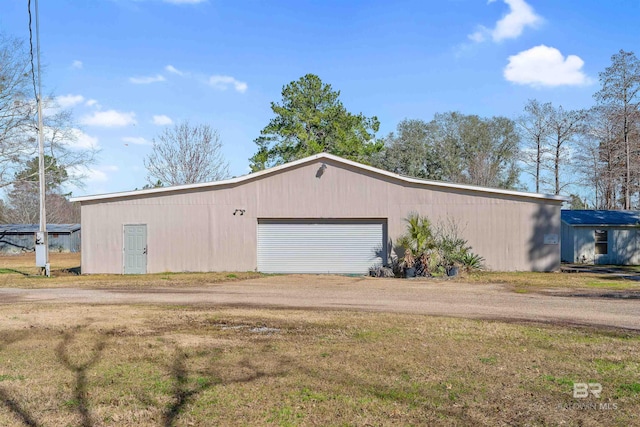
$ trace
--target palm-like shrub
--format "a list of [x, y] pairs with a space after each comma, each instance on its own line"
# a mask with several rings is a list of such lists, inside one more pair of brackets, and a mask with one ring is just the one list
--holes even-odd
[[430, 249], [435, 247], [434, 235], [431, 228], [431, 223], [428, 218], [422, 217], [416, 213], [411, 213], [405, 220], [407, 226], [405, 234], [398, 239], [398, 244], [411, 251], [414, 258], [416, 258]]
[[405, 268], [416, 268], [419, 275], [428, 275], [429, 271], [428, 267], [429, 263], [430, 253], [435, 247], [435, 241], [431, 223], [428, 218], [422, 217], [416, 213], [412, 213], [405, 219], [406, 225], [406, 232], [398, 239], [397, 243], [405, 249], [403, 260], [403, 264]]
[[466, 254], [470, 253], [471, 248], [466, 240], [460, 236], [460, 232], [458, 224], [454, 220], [450, 220], [439, 224], [436, 231], [436, 245], [440, 255], [442, 264], [445, 269], [448, 269], [460, 263], [460, 261]]
[[398, 245], [404, 248], [404, 256], [401, 263], [404, 268], [416, 268], [416, 274], [425, 276], [435, 273], [448, 271], [455, 266], [459, 266], [468, 272], [482, 268], [484, 258], [472, 252], [467, 240], [462, 237], [458, 224], [450, 219], [445, 222], [440, 222], [433, 226], [429, 219], [413, 212], [405, 219], [406, 225], [406, 232], [397, 241]]
[[468, 273], [474, 271], [481, 270], [484, 266], [484, 258], [477, 254], [471, 252], [467, 252], [458, 260], [463, 270]]

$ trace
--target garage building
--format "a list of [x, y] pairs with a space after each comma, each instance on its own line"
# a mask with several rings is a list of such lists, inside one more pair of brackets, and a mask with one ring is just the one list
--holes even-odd
[[215, 182], [73, 198], [81, 204], [82, 244], [82, 273], [142, 273], [194, 271], [253, 271], [291, 273], [366, 273], [369, 267], [387, 261], [394, 247], [393, 243], [405, 230], [404, 218], [414, 211], [434, 221], [452, 219], [457, 222], [473, 250], [485, 258], [487, 267], [494, 270], [549, 271], [560, 267], [560, 207], [564, 197], [429, 181], [402, 176], [323, 153], [262, 171], [236, 178]]

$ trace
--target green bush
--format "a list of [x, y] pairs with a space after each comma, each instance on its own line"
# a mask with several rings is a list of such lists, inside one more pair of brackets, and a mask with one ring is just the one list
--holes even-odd
[[398, 239], [397, 243], [405, 249], [410, 251], [411, 255], [416, 259], [426, 252], [435, 247], [435, 241], [430, 222], [427, 217], [422, 217], [415, 213], [411, 213], [405, 220], [407, 227], [406, 233]]
[[416, 268], [416, 273], [422, 276], [443, 274], [452, 267], [458, 266], [467, 272], [478, 270], [483, 267], [484, 258], [472, 252], [467, 240], [461, 236], [460, 227], [456, 221], [449, 219], [445, 222], [440, 222], [433, 226], [430, 220], [416, 213], [412, 213], [405, 220], [407, 224], [406, 232], [396, 241], [404, 250], [404, 256], [401, 263], [404, 268]]
[[470, 272], [480, 270], [483, 268], [484, 261], [483, 257], [477, 254], [471, 252], [467, 252], [460, 258], [459, 262], [461, 266], [465, 272]]

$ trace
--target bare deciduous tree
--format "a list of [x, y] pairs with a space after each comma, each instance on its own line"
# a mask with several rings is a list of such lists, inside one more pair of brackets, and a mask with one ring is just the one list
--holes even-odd
[[158, 137], [154, 138], [152, 152], [143, 160], [148, 172], [148, 182], [153, 186], [159, 181], [164, 185], [178, 185], [220, 180], [228, 177], [228, 163], [222, 155], [222, 144], [218, 132], [205, 124], [191, 125], [187, 120], [170, 128], [165, 129]]
[[622, 159], [624, 167], [622, 186], [624, 198], [623, 209], [631, 209], [631, 200], [634, 184], [634, 174], [637, 174], [637, 153], [639, 145], [637, 127], [640, 120], [640, 62], [633, 52], [620, 51], [611, 57], [612, 64], [600, 73], [601, 88], [594, 96], [600, 106], [608, 110], [609, 117], [615, 117], [620, 124], [619, 144], [623, 146], [623, 155]]
[[[64, 183], [70, 183], [80, 188], [84, 186], [83, 181], [85, 176], [82, 172], [88, 166], [94, 163], [99, 150], [95, 146], [76, 145], [80, 131], [76, 126], [70, 111], [66, 110], [60, 110], [51, 96], [44, 103], [46, 108], [43, 117], [45, 144], [45, 155], [52, 157], [60, 167], [70, 172]], [[34, 122], [31, 128], [33, 136], [37, 131], [37, 126]], [[35, 146], [31, 156], [36, 154], [37, 146]], [[49, 173], [49, 165], [47, 165], [46, 173]], [[32, 142], [36, 137], [31, 137]]]
[[554, 194], [558, 195], [561, 191], [568, 183], [561, 184], [561, 170], [564, 165], [570, 161], [570, 149], [569, 144], [573, 143], [581, 131], [585, 114], [583, 111], [573, 110], [565, 110], [561, 105], [557, 108], [552, 108], [549, 118], [549, 126], [552, 155], [553, 161], [551, 167], [554, 177]]
[[[37, 223], [39, 214], [38, 203], [38, 166], [33, 167], [38, 150], [37, 138], [36, 95], [29, 55], [21, 40], [0, 34], [0, 188], [7, 189], [7, 203], [4, 210], [3, 221], [26, 223]], [[64, 179], [53, 188], [47, 185], [48, 222], [77, 222], [77, 209], [67, 201], [66, 197], [60, 190], [60, 185], [70, 181], [77, 186], [82, 186], [82, 175], [65, 172], [92, 164], [97, 150], [93, 147], [77, 146], [75, 143], [80, 132], [75, 126], [70, 112], [60, 109], [53, 96], [43, 98], [43, 131], [45, 150], [49, 159], [54, 161], [45, 162], [47, 178], [54, 171], [49, 169], [53, 164], [57, 170], [64, 171]]]
[[[8, 198], [9, 205], [5, 209], [2, 222], [24, 224], [37, 224], [39, 220], [39, 200], [37, 183], [32, 182], [21, 184], [17, 186], [9, 193]], [[57, 193], [46, 193], [47, 217], [47, 222], [55, 224], [64, 223], [80, 223], [80, 210], [78, 204], [70, 202], [65, 195]]]
[[[16, 172], [38, 153], [35, 91], [28, 54], [20, 40], [0, 34], [0, 187], [7, 187], [15, 182]], [[96, 152], [96, 148], [78, 147], [74, 145], [79, 132], [69, 111], [61, 110], [55, 103], [54, 97], [43, 98], [43, 130], [45, 149], [49, 156], [56, 159], [58, 165], [66, 169], [88, 165], [93, 162]], [[75, 184], [80, 184], [81, 176], [76, 176], [76, 180]]]
[[[7, 194], [8, 205], [5, 211], [5, 220], [11, 223], [20, 223], [33, 224], [39, 221], [39, 211], [38, 158], [34, 157], [16, 174], [13, 184]], [[46, 178], [45, 187], [46, 191], [47, 219], [48, 223], [74, 223], [79, 222], [79, 210], [77, 205], [67, 201], [68, 194], [63, 194], [62, 185], [68, 181], [68, 174], [65, 168], [59, 166], [53, 157], [45, 156]]]
[[618, 207], [617, 199], [620, 180], [623, 175], [623, 169], [619, 160], [621, 155], [620, 147], [616, 140], [619, 133], [616, 121], [608, 113], [607, 108], [595, 107], [588, 111], [582, 136], [579, 141], [575, 161], [576, 170], [593, 186], [594, 196], [594, 206], [598, 209], [614, 209]]
[[34, 92], [30, 77], [28, 57], [21, 41], [4, 35], [0, 33], [0, 185], [7, 185], [13, 176], [15, 166], [24, 158], [24, 152], [32, 148], [32, 144], [26, 134], [31, 124], [35, 114]]
[[523, 146], [520, 151], [521, 155], [521, 160], [524, 164], [523, 171], [533, 176], [535, 183], [535, 192], [539, 193], [544, 179], [542, 175], [543, 167], [549, 153], [548, 140], [550, 133], [550, 118], [553, 107], [550, 102], [542, 104], [534, 99], [528, 101], [525, 107], [525, 114], [519, 118], [517, 122], [521, 130]]

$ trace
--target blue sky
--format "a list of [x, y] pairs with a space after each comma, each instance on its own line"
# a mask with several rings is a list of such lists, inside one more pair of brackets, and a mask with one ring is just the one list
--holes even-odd
[[[59, 97], [59, 103], [72, 109], [78, 125], [79, 144], [93, 144], [101, 149], [96, 163], [90, 167], [84, 188], [73, 191], [77, 195], [129, 190], [146, 184], [143, 157], [150, 152], [150, 141], [169, 123], [187, 119], [194, 123], [206, 123], [219, 130], [232, 175], [242, 175], [248, 172], [248, 159], [255, 151], [254, 139], [271, 118], [270, 102], [279, 100], [283, 85], [312, 72], [341, 92], [341, 100], [350, 111], [380, 118], [380, 137], [389, 133], [403, 118], [431, 119], [435, 113], [456, 110], [467, 114], [519, 116], [527, 99], [535, 98], [572, 108], [589, 107], [598, 85], [598, 73], [610, 64], [610, 57], [620, 49], [634, 50], [639, 40], [640, 2], [525, 0], [359, 1], [77, 0], [40, 1], [40, 27], [45, 89]], [[0, 9], [0, 31], [19, 37], [28, 38], [27, 0], [5, 0]]]

